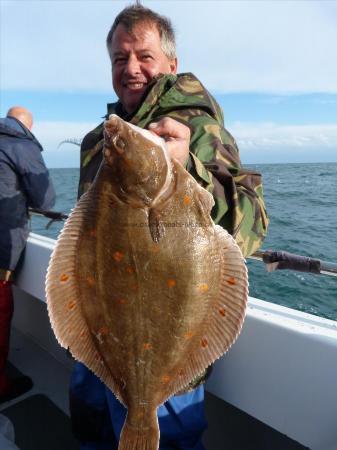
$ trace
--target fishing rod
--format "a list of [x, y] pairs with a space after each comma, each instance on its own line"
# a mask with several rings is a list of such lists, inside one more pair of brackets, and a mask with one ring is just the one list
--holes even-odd
[[68, 215], [64, 214], [64, 213], [51, 210], [44, 210], [36, 208], [29, 208], [28, 210], [29, 214], [37, 215], [39, 216], [43, 216], [50, 219], [51, 220], [47, 223], [46, 228], [47, 230], [51, 225], [51, 224], [57, 221], [65, 221], [68, 217]]
[[[260, 250], [248, 257], [248, 259], [256, 260], [262, 262], [266, 265], [267, 271], [270, 272], [277, 270], [290, 270], [311, 273], [321, 275], [337, 276], [337, 263], [328, 262], [318, 259], [295, 254], [286, 251]], [[56, 221], [65, 221], [69, 216], [61, 212], [53, 211], [49, 211], [33, 208], [29, 208], [29, 213], [46, 217], [51, 219], [45, 228], [49, 228], [52, 223]]]
[[319, 259], [304, 256], [291, 253], [284, 251], [278, 251], [269, 250], [265, 251], [257, 251], [247, 258], [261, 261], [265, 264], [268, 272], [287, 269], [290, 270], [311, 273], [321, 275], [328, 275], [337, 277], [337, 264], [331, 262], [323, 261]]
[[82, 139], [74, 138], [69, 138], [64, 140], [59, 143], [57, 148], [58, 148], [62, 145], [67, 143], [69, 144], [73, 144], [81, 147]]

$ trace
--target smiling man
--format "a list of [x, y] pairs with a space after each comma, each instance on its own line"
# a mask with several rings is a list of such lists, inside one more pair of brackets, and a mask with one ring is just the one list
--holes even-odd
[[112, 79], [114, 89], [127, 114], [135, 111], [140, 104], [142, 97], [148, 86], [155, 76], [159, 74], [175, 74], [177, 70], [177, 60], [173, 46], [168, 45], [165, 53], [162, 47], [159, 32], [155, 25], [150, 23], [145, 28], [143, 23], [137, 24], [132, 29], [128, 29], [121, 23], [114, 29], [112, 29], [108, 36], [107, 41], [110, 45], [109, 51], [112, 65]]
[[[126, 8], [117, 16], [107, 36], [107, 46], [111, 61], [113, 87], [119, 99], [116, 103], [108, 105], [108, 114], [115, 114], [140, 127], [149, 129], [165, 139], [170, 156], [177, 159], [196, 179], [201, 185], [213, 194], [215, 202], [212, 212], [214, 222], [226, 228], [235, 238], [245, 256], [254, 252], [260, 245], [266, 233], [268, 221], [264, 205], [260, 175], [243, 169], [235, 141], [224, 127], [222, 111], [216, 101], [192, 73], [177, 74], [177, 62], [174, 33], [169, 20], [138, 4]], [[81, 450], [117, 449], [119, 436], [126, 412], [111, 392], [82, 364], [78, 363], [75, 367], [71, 382], [70, 400], [73, 429], [81, 444]], [[160, 428], [160, 449], [203, 450], [202, 434], [206, 426], [203, 406], [205, 373], [191, 382], [184, 392], [171, 398], [157, 410]], [[102, 123], [83, 138], [81, 150], [81, 166], [79, 195], [83, 194], [90, 186], [102, 161], [103, 135]]]

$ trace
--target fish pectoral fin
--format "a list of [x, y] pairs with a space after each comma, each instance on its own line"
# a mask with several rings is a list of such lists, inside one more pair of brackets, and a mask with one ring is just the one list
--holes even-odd
[[160, 219], [161, 219], [160, 212], [153, 208], [149, 210], [148, 220], [149, 224], [149, 228], [152, 239], [157, 244], [160, 240], [165, 234], [165, 227], [163, 223]]

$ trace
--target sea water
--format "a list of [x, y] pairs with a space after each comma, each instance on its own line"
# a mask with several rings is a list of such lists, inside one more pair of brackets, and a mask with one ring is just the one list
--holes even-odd
[[[264, 192], [270, 223], [268, 234], [261, 249], [282, 250], [327, 261], [337, 262], [337, 163], [325, 164], [264, 164], [246, 167], [259, 172], [263, 175]], [[250, 296], [272, 302], [331, 319], [337, 320], [337, 277], [310, 274], [285, 270], [268, 273], [261, 261], [248, 260]], [[76, 203], [79, 169], [51, 169], [50, 173], [57, 193], [57, 200], [54, 209], [68, 214]], [[53, 223], [46, 229], [48, 219], [35, 216], [32, 219], [31, 228], [33, 232], [56, 239], [63, 225], [62, 223]]]

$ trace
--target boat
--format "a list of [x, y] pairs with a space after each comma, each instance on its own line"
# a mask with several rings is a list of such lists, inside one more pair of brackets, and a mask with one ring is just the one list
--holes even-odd
[[[211, 375], [206, 384], [206, 410], [209, 426], [204, 438], [206, 450], [298, 450], [308, 448], [314, 450], [337, 450], [337, 322], [250, 297], [248, 303], [247, 316], [241, 333], [237, 341], [226, 354], [215, 363]], [[43, 236], [31, 233], [28, 240], [23, 265], [18, 274], [14, 288], [15, 304], [9, 361], [12, 368], [33, 378], [34, 386], [32, 390], [11, 402], [0, 404], [0, 412], [12, 421], [16, 434], [16, 445], [22, 450], [75, 450], [79, 447], [71, 434], [68, 404], [68, 385], [73, 361], [64, 349], [59, 346], [50, 327], [45, 301], [45, 276], [50, 256], [56, 241]]]

